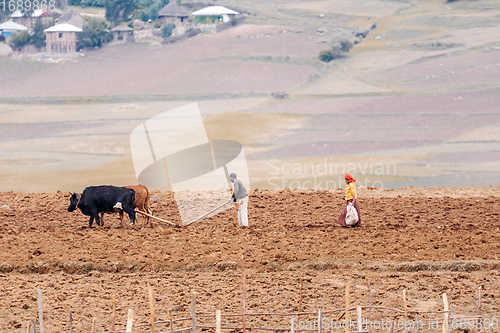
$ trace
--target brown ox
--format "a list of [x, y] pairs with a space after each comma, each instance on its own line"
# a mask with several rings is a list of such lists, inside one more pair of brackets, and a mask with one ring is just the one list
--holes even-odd
[[[140, 185], [134, 185], [124, 186], [124, 187], [132, 189], [135, 191], [135, 196], [134, 209], [147, 213], [151, 215], [152, 211], [149, 205], [150, 197], [151, 196], [147, 187], [143, 185], [139, 184]], [[123, 228], [123, 210], [117, 210], [120, 215], [121, 227]], [[150, 220], [150, 216], [145, 216], [146, 220], [145, 224], [149, 223]], [[103, 217], [104, 213], [101, 213], [101, 225], [104, 225], [103, 221]]]

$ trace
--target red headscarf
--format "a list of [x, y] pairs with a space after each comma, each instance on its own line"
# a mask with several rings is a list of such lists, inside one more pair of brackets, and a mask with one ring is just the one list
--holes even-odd
[[347, 178], [348, 182], [349, 183], [353, 183], [357, 181], [353, 178], [353, 176], [349, 174], [346, 174], [345, 177], [346, 180]]

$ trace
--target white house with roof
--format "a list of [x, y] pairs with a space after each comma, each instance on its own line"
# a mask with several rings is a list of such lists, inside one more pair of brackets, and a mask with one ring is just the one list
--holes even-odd
[[9, 20], [22, 25], [26, 27], [30, 26], [31, 24], [29, 16], [25, 13], [21, 12], [20, 10], [16, 10], [9, 16]]
[[222, 6], [210, 6], [196, 11], [190, 14], [195, 17], [195, 23], [204, 23], [209, 24], [230, 22], [235, 16], [239, 14], [239, 13], [235, 11]]
[[0, 26], [0, 32], [3, 36], [8, 37], [13, 33], [27, 30], [27, 27], [25, 26], [12, 21], [6, 21], [8, 22], [1, 23]]
[[27, 12], [23, 12], [16, 9], [9, 17], [10, 20], [16, 23], [26, 26], [31, 31], [33, 24], [36, 20], [40, 20], [44, 25], [50, 24], [52, 20], [51, 14], [47, 11], [40, 10], [36, 10], [31, 13], [31, 15]]
[[76, 52], [78, 42], [78, 38], [77, 34], [83, 30], [68, 23], [61, 23], [44, 30], [46, 37], [46, 52], [51, 53], [67, 53]]

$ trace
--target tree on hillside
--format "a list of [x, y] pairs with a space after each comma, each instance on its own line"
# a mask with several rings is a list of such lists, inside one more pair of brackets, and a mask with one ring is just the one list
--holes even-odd
[[163, 7], [169, 3], [169, 0], [137, 0], [138, 2], [137, 8], [134, 12], [134, 17], [143, 21], [154, 20], [158, 19], [158, 13]]
[[30, 41], [30, 35], [27, 30], [23, 30], [25, 31], [21, 31], [14, 36], [11, 41], [11, 47], [12, 45], [15, 49], [19, 49], [26, 45], [28, 45]]
[[36, 20], [35, 26], [34, 27], [34, 31], [30, 39], [30, 44], [34, 45], [36, 48], [40, 48], [44, 46], [45, 46], [46, 36], [44, 32], [44, 28], [45, 28], [41, 20]]
[[89, 19], [87, 23], [82, 29], [80, 36], [81, 47], [86, 48], [101, 47], [103, 43], [108, 41], [108, 37], [107, 35], [108, 29], [108, 25], [105, 20]]
[[319, 59], [324, 62], [329, 62], [337, 58], [342, 57], [343, 57], [345, 53], [349, 52], [352, 47], [353, 47], [353, 43], [348, 39], [343, 39], [339, 41], [334, 41], [334, 42], [330, 44], [332, 45], [330, 49], [321, 51], [319, 55]]
[[105, 0], [105, 16], [108, 21], [113, 22], [113, 25], [116, 26], [120, 24], [121, 22], [129, 20], [132, 13], [137, 6], [136, 2], [133, 0]]

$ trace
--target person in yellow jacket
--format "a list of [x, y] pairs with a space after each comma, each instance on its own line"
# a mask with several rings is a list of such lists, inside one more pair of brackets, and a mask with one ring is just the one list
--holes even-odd
[[356, 187], [354, 183], [356, 182], [352, 175], [346, 173], [345, 178], [346, 185], [345, 188], [345, 198], [346, 204], [344, 208], [340, 214], [338, 218], [338, 223], [342, 226], [349, 226], [346, 224], [347, 206], [352, 202], [357, 211], [358, 217], [358, 222], [351, 227], [361, 226], [361, 219], [358, 200], [357, 201]]

